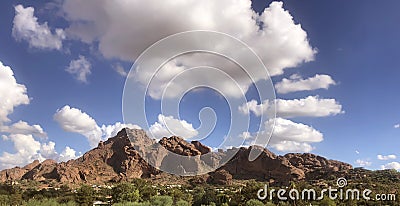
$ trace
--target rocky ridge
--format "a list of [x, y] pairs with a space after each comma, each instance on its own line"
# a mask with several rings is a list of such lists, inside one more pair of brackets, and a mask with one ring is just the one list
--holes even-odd
[[[143, 130], [129, 129], [123, 129], [115, 136], [104, 142], [100, 142], [98, 146], [77, 159], [59, 163], [52, 160], [46, 160], [42, 162], [35, 161], [23, 167], [17, 167], [0, 171], [0, 182], [27, 180], [32, 180], [42, 182], [55, 182], [71, 184], [92, 183], [96, 184], [129, 180], [135, 178], [153, 178], [159, 176], [166, 176], [166, 174], [156, 169], [152, 165], [163, 167], [164, 160], [169, 158], [165, 151], [168, 150], [180, 155], [189, 156], [201, 155], [205, 156], [209, 155], [216, 159], [222, 159], [230, 154], [237, 153], [228, 162], [216, 171], [202, 176], [203, 180], [216, 184], [230, 184], [233, 179], [255, 179], [273, 182], [284, 183], [290, 181], [320, 179], [332, 174], [346, 174], [353, 168], [350, 164], [328, 159], [309, 153], [300, 154], [290, 153], [283, 156], [278, 156], [266, 149], [256, 146], [252, 146], [248, 148], [235, 148], [224, 151], [212, 152], [211, 149], [197, 141], [187, 142], [183, 139], [175, 136], [162, 138], [159, 143], [162, 147], [151, 147], [151, 149], [160, 151], [150, 160], [154, 161], [151, 166], [141, 157], [143, 149], [155, 145], [156, 141], [149, 138]], [[249, 152], [253, 147], [262, 151], [261, 155], [254, 161], [248, 161]]]

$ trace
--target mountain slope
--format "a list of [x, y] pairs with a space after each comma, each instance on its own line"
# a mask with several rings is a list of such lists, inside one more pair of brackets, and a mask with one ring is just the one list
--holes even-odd
[[[98, 183], [117, 182], [137, 178], [148, 178], [163, 175], [169, 177], [147, 163], [139, 154], [142, 147], [156, 144], [155, 140], [150, 139], [143, 130], [122, 129], [115, 137], [110, 138], [104, 142], [100, 142], [97, 147], [87, 152], [80, 158], [66, 162], [58, 163], [52, 160], [47, 160], [41, 163], [36, 161], [22, 168], [18, 167], [1, 171], [0, 176], [0, 182], [23, 180], [33, 180], [43, 182], [48, 182], [53, 181], [61, 183], [70, 183], [74, 184], [87, 183]], [[208, 153], [217, 159], [222, 159], [232, 153], [237, 152], [227, 163], [216, 171], [209, 174], [209, 181], [216, 183], [228, 183], [232, 178], [237, 179], [256, 179], [282, 183], [294, 180], [311, 180], [326, 177], [331, 174], [347, 174], [353, 167], [349, 164], [325, 158], [308, 153], [304, 154], [295, 154], [291, 153], [284, 156], [278, 156], [266, 149], [257, 146], [253, 146], [249, 148], [235, 148], [225, 151], [213, 152], [206, 146], [196, 141], [189, 143], [179, 137], [174, 136], [169, 138], [164, 137], [159, 142], [164, 148], [177, 154], [188, 156], [193, 156]], [[254, 147], [262, 151], [261, 155], [253, 162], [248, 161], [248, 157], [250, 150]], [[156, 164], [162, 168], [168, 155], [161, 153], [157, 153], [161, 156], [155, 158]], [[131, 134], [129, 139], [127, 133]]]

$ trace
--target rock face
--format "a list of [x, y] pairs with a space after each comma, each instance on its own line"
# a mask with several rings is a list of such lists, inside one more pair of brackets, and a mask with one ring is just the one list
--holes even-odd
[[280, 182], [286, 182], [292, 180], [292, 179], [297, 180], [304, 179], [305, 175], [302, 171], [298, 170], [285, 158], [281, 156], [277, 156], [268, 150], [263, 148], [257, 147], [257, 149], [264, 150], [259, 157], [253, 161], [249, 161], [248, 158], [250, 151], [252, 147], [248, 148], [240, 148], [236, 155], [222, 168], [232, 174], [234, 178], [243, 179], [272, 179], [276, 180]]
[[[301, 154], [290, 153], [283, 156], [277, 156], [268, 150], [257, 146], [253, 146], [248, 149], [241, 147], [234, 157], [225, 165], [221, 168], [231, 173], [235, 179], [250, 179], [269, 180], [274, 182], [283, 183], [293, 180], [312, 180], [324, 178], [333, 173], [340, 174], [346, 174], [353, 167], [349, 164], [338, 161], [331, 160], [312, 154], [307, 153]], [[251, 162], [248, 159], [249, 154], [252, 147], [257, 147], [256, 149], [263, 150], [260, 156], [255, 160]]]
[[25, 174], [31, 171], [39, 165], [40, 165], [40, 161], [36, 160], [35, 161], [30, 164], [29, 164], [22, 168], [18, 167], [13, 168], [0, 171], [0, 180], [1, 182], [10, 181], [20, 180]]
[[210, 175], [210, 176], [207, 181], [210, 183], [214, 184], [223, 185], [231, 185], [232, 183], [233, 178], [231, 174], [227, 171], [223, 169], [221, 169], [214, 172], [213, 171]]
[[202, 155], [211, 152], [211, 149], [197, 141], [193, 141], [190, 143], [179, 137], [175, 136], [172, 136], [168, 138], [167, 137], [163, 137], [159, 142], [160, 144], [168, 150], [174, 152], [174, 153], [186, 156], [193, 156]]
[[335, 173], [345, 173], [353, 168], [350, 164], [349, 164], [334, 160], [328, 160], [323, 157], [308, 153], [300, 154], [289, 153], [284, 156], [289, 161], [291, 165], [301, 170], [306, 174], [305, 179], [310, 180], [323, 178], [325, 176]]
[[[197, 161], [205, 161], [208, 165], [213, 164], [212, 160], [222, 161], [231, 155], [234, 157], [216, 171], [209, 174], [207, 181], [214, 184], [231, 184], [233, 179], [254, 179], [267, 180], [275, 182], [287, 182], [293, 180], [311, 180], [324, 177], [333, 173], [345, 173], [352, 169], [351, 165], [337, 161], [327, 159], [311, 154], [287, 154], [283, 156], [278, 156], [264, 148], [254, 146], [247, 148], [235, 148], [225, 151], [211, 152], [211, 149], [197, 141], [189, 143], [180, 137], [174, 136], [168, 138], [164, 137], [159, 142], [158, 147], [153, 146], [158, 142], [147, 137], [146, 133], [142, 130], [123, 129], [115, 136], [104, 142], [100, 142], [98, 146], [77, 159], [66, 162], [58, 163], [52, 160], [46, 160], [41, 163], [37, 160], [23, 168], [17, 167], [0, 171], [0, 181], [32, 180], [44, 182], [49, 181], [78, 184], [83, 183], [96, 183], [117, 182], [137, 178], [146, 178], [159, 175], [160, 171], [151, 166], [155, 165], [159, 168], [163, 168], [167, 159], [172, 157], [166, 153], [167, 149], [179, 155], [190, 156], [198, 156]], [[253, 147], [262, 151], [261, 155], [254, 161], [248, 161], [249, 152]], [[142, 157], [144, 153], [147, 159], [153, 162], [150, 166]], [[153, 153], [145, 153], [150, 149], [157, 152], [153, 158]]]
[[[67, 162], [57, 163], [52, 160], [47, 160], [41, 163], [39, 161], [35, 161], [31, 164], [23, 168], [16, 168], [5, 170], [0, 172], [0, 180], [4, 182], [5, 181], [26, 179], [38, 181], [53, 180], [64, 183], [73, 183], [78, 184], [84, 182], [97, 183], [105, 182], [120, 181], [125, 179], [140, 178], [148, 177], [152, 174], [160, 173], [145, 162], [138, 154], [127, 137], [126, 130], [124, 129], [115, 136], [104, 142], [99, 143], [98, 147], [91, 150], [76, 160], [71, 160]], [[139, 133], [141, 131], [135, 131]]]

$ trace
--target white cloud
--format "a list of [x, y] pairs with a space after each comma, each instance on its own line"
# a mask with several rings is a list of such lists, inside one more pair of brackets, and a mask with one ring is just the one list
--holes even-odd
[[76, 151], [67, 146], [60, 154], [58, 160], [58, 161], [63, 162], [65, 162], [72, 159], [76, 159], [77, 158], [76, 153]]
[[[308, 97], [301, 99], [286, 100], [282, 99], [276, 99], [275, 103], [277, 115], [279, 117], [289, 118], [296, 117], [321, 117], [330, 116], [342, 113], [344, 113], [342, 110], [342, 106], [334, 99], [321, 99], [317, 96], [308, 96]], [[263, 104], [258, 104], [256, 100], [252, 100], [246, 103], [239, 107], [239, 111], [245, 114], [249, 114], [249, 112], [253, 112], [257, 117], [264, 113], [272, 112], [274, 104], [271, 103], [267, 100], [262, 103]]]
[[124, 128], [137, 129], [142, 129], [137, 125], [129, 124], [125, 124], [118, 122], [117, 122], [113, 125], [103, 125], [101, 126], [102, 136], [106, 138], [112, 137], [116, 135], [120, 131]]
[[8, 139], [13, 142], [16, 153], [12, 153], [4, 152], [3, 153], [0, 157], [0, 169], [8, 168], [16, 166], [16, 165], [21, 166], [28, 164], [34, 161], [35, 160], [40, 158], [39, 152], [42, 145], [31, 136], [33, 135], [11, 134], [13, 135], [9, 135]]
[[44, 159], [50, 159], [57, 160], [58, 158], [58, 153], [56, 152], [55, 145], [56, 145], [55, 142], [49, 141], [51, 142], [41, 144], [40, 154], [43, 158]]
[[125, 70], [122, 66], [121, 64], [115, 64], [113, 67], [116, 72], [121, 76], [124, 77], [128, 76], [128, 72], [126, 71]]
[[252, 137], [250, 133], [251, 132], [244, 132], [240, 134], [239, 137], [240, 138], [244, 140], [247, 140], [251, 138]]
[[296, 123], [290, 120], [285, 119], [281, 118], [276, 118], [274, 127], [272, 127], [273, 121], [272, 119], [267, 121], [265, 124], [266, 124], [266, 128], [274, 128], [273, 134], [271, 139], [271, 143], [277, 142], [280, 141], [285, 141], [308, 142], [321, 142], [323, 139], [323, 135], [317, 130], [307, 125], [300, 123]]
[[396, 155], [392, 154], [390, 155], [377, 155], [377, 159], [382, 160], [388, 160], [395, 159], [398, 157]]
[[26, 85], [18, 84], [14, 76], [12, 69], [8, 66], [4, 66], [0, 60], [0, 118], [0, 125], [5, 122], [10, 121], [7, 116], [14, 111], [14, 108], [20, 105], [29, 104], [30, 101], [27, 92]]
[[151, 125], [149, 129], [150, 133], [154, 138], [159, 139], [163, 137], [167, 137], [175, 135], [175, 136], [179, 136], [183, 138], [188, 139], [197, 135], [199, 133], [193, 128], [192, 124], [190, 124], [184, 120], [175, 119], [173, 116], [165, 116], [159, 113], [158, 118], [158, 122], [156, 122], [152, 125]]
[[270, 146], [272, 147], [279, 151], [284, 152], [299, 152], [308, 153], [312, 151], [314, 149], [310, 144], [302, 142], [288, 141], [281, 141]]
[[133, 129], [140, 129], [140, 127], [136, 125], [128, 124], [123, 124], [118, 122], [113, 125], [103, 125], [100, 127], [93, 118], [86, 113], [77, 108], [73, 108], [67, 105], [62, 108], [58, 110], [54, 115], [54, 120], [60, 125], [62, 129], [68, 132], [72, 132], [80, 134], [86, 137], [91, 147], [97, 146], [100, 141], [105, 140], [110, 137], [114, 136], [122, 129], [126, 127]]
[[[95, 0], [68, 0], [64, 2], [63, 8], [70, 26], [67, 30], [70, 36], [85, 42], [98, 43], [100, 52], [107, 58], [117, 58], [122, 60], [131, 61], [137, 58], [140, 53], [155, 42], [169, 35], [190, 30], [211, 30], [223, 32], [239, 38], [249, 45], [258, 54], [269, 70], [270, 75], [281, 75], [286, 68], [292, 68], [302, 63], [313, 60], [316, 50], [311, 47], [308, 41], [307, 33], [302, 29], [300, 24], [296, 24], [288, 11], [284, 10], [282, 2], [273, 2], [259, 15], [251, 9], [251, 0], [241, 0], [237, 1], [225, 0], [215, 1], [211, 0], [161, 1], [156, 0], [140, 1], [130, 1], [116, 0], [112, 2]], [[193, 65], [199, 66], [204, 62], [200, 55], [184, 55], [179, 61], [164, 68], [166, 74], [170, 74], [167, 78], [157, 77], [153, 80], [159, 83], [150, 88], [150, 93], [159, 94], [178, 71], [189, 68]], [[229, 67], [219, 67], [230, 76], [241, 78], [240, 85], [246, 91], [252, 82], [250, 78], [244, 78], [243, 71]], [[228, 94], [234, 96], [240, 91], [236, 90], [230, 93], [229, 87], [223, 85], [227, 83], [211, 76], [207, 76], [210, 82], [216, 82], [220, 87], [225, 88]], [[182, 86], [194, 81], [205, 80], [198, 76], [192, 75], [193, 77], [177, 83], [176, 88], [187, 88]], [[139, 72], [135, 77], [141, 84], [145, 84], [147, 79], [153, 75], [145, 72]], [[253, 68], [246, 68], [256, 75], [255, 82], [266, 78], [257, 66]], [[184, 43], [196, 45], [207, 43], [202, 41], [192, 41]], [[225, 65], [226, 59], [221, 58], [214, 64]], [[226, 48], [222, 40], [219, 45], [212, 45], [218, 48]], [[242, 51], [233, 49], [232, 55], [240, 55]], [[153, 95], [154, 99], [160, 97], [157, 95]]]
[[394, 124], [394, 128], [400, 128], [400, 124], [396, 124], [395, 126]]
[[17, 134], [11, 134], [4, 140], [8, 140], [12, 142], [15, 153], [3, 152], [0, 157], [0, 170], [17, 166], [24, 166], [31, 163], [35, 160], [43, 161], [47, 159], [52, 159], [59, 162], [61, 161], [65, 161], [76, 158], [74, 150], [67, 146], [61, 154], [58, 154], [55, 148], [55, 143], [51, 141], [47, 143], [41, 143], [34, 139], [33, 135]]
[[6, 126], [0, 127], [0, 132], [4, 132], [14, 134], [24, 134], [26, 135], [31, 134], [34, 136], [42, 138], [47, 138], [47, 134], [44, 131], [40, 125], [30, 125], [26, 122], [20, 120], [16, 123], [12, 124], [11, 126]]
[[73, 75], [74, 75], [77, 80], [82, 82], [87, 83], [87, 77], [90, 73], [91, 75], [91, 64], [84, 56], [80, 55], [79, 54], [79, 58], [75, 60], [72, 60], [69, 65], [66, 69], [67, 72]]
[[357, 158], [356, 163], [357, 165], [361, 167], [367, 167], [372, 165], [372, 162], [364, 160], [358, 159]]
[[337, 83], [328, 75], [323, 75], [317, 74], [313, 77], [311, 77], [307, 79], [302, 79], [298, 76], [296, 75], [292, 75], [289, 79], [285, 78], [280, 82], [278, 82], [275, 86], [277, 92], [281, 94], [284, 94], [292, 92], [301, 91], [307, 91], [319, 89], [328, 89], [330, 85], [334, 85]]
[[267, 100], [263, 102], [265, 103], [260, 104], [255, 100], [254, 99], [250, 101], [246, 103], [245, 103], [239, 107], [239, 111], [242, 113], [247, 115], [248, 114], [251, 112], [253, 112], [256, 116], [260, 116], [268, 111], [272, 110], [273, 112], [273, 107], [272, 109], [273, 104], [269, 104], [269, 101]]
[[87, 114], [76, 108], [72, 108], [68, 105], [67, 105], [60, 109], [54, 114], [54, 118], [62, 128], [64, 130], [68, 132], [72, 132], [81, 134], [87, 138], [91, 146], [94, 147], [102, 140], [102, 133], [101, 129], [97, 124], [95, 120]]
[[381, 166], [381, 169], [393, 169], [400, 170], [400, 162], [392, 162], [388, 163], [384, 165]]
[[33, 47], [41, 49], [55, 49], [60, 50], [62, 47], [62, 40], [66, 38], [64, 31], [61, 29], [55, 29], [54, 33], [51, 31], [46, 22], [42, 24], [39, 23], [37, 17], [34, 16], [34, 8], [30, 7], [24, 8], [21, 4], [14, 7], [16, 15], [15, 15], [13, 23], [12, 34], [15, 39], [19, 41], [23, 40], [28, 42], [30, 47]]
[[[273, 148], [279, 151], [286, 152], [310, 152], [315, 148], [310, 145], [310, 143], [315, 143], [323, 141], [323, 134], [311, 127], [307, 125], [300, 123], [293, 122], [293, 121], [281, 118], [275, 118], [275, 126], [273, 127], [274, 122], [272, 119], [265, 122], [265, 128], [267, 129], [274, 128], [271, 138], [269, 142], [268, 146]], [[270, 136], [270, 131], [263, 130], [259, 135], [263, 135]], [[255, 142], [248, 141], [249, 146]]]
[[0, 61], [0, 132], [4, 133], [8, 133], [8, 135], [1, 134], [2, 141], [11, 141], [13, 144], [14, 153], [7, 152], [3, 152], [0, 157], [0, 170], [17, 166], [24, 166], [35, 160], [42, 161], [46, 159], [60, 160], [60, 157], [55, 149], [55, 143], [51, 141], [48, 142], [41, 142], [34, 138], [39, 138], [43, 141], [47, 138], [47, 134], [40, 125], [30, 125], [26, 122], [21, 120], [10, 125], [5, 125], [3, 124], [10, 121], [7, 116], [13, 112], [14, 107], [23, 104], [29, 104], [29, 99], [26, 93], [27, 90], [25, 86], [17, 83], [13, 75], [13, 72], [10, 67], [4, 66]]

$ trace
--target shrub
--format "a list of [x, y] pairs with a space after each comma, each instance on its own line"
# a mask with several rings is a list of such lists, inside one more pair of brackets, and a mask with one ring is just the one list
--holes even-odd
[[171, 206], [173, 205], [173, 201], [172, 197], [168, 196], [155, 196], [153, 197], [152, 197], [150, 201], [151, 203], [151, 205], [156, 206]]

